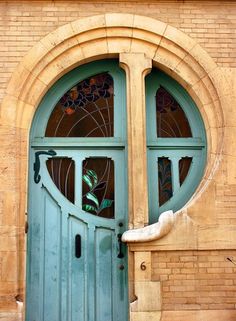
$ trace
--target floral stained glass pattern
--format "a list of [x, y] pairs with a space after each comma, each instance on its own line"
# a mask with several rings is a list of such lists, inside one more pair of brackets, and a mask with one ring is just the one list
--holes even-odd
[[171, 166], [171, 162], [168, 158], [164, 157], [160, 157], [159, 159], [158, 157], [158, 177], [159, 197], [159, 206], [161, 206], [165, 203], [171, 198], [173, 194], [172, 187], [172, 179]]
[[47, 168], [52, 180], [59, 190], [70, 202], [74, 203], [74, 194], [75, 188], [74, 181], [75, 165], [73, 160], [69, 158], [64, 158], [60, 157], [62, 158], [51, 158], [47, 160], [46, 164]]
[[172, 138], [177, 137], [192, 137], [190, 126], [186, 116], [183, 110], [179, 104], [174, 98], [171, 94], [162, 87], [160, 87], [156, 93], [156, 115], [157, 133], [157, 137], [168, 137]]
[[103, 73], [101, 74], [95, 75], [80, 82], [64, 94], [53, 110], [48, 122], [46, 130], [46, 137], [112, 137], [114, 134], [114, 89], [112, 77], [107, 73]]
[[83, 210], [92, 214], [95, 215], [108, 218], [114, 218], [114, 163], [111, 159], [107, 158], [88, 158], [83, 161], [82, 192], [82, 206]]

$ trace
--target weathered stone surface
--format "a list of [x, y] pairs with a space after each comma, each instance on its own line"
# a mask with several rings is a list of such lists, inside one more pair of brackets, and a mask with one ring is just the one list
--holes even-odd
[[173, 211], [166, 211], [161, 214], [157, 223], [152, 224], [142, 228], [139, 228], [126, 231], [122, 236], [122, 241], [128, 243], [134, 243], [141, 242], [143, 243], [157, 240], [163, 237], [168, 234], [171, 230], [174, 224], [174, 215]]

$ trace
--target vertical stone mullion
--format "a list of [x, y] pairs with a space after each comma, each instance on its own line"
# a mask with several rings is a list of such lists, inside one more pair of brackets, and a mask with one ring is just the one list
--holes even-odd
[[129, 222], [130, 228], [135, 227], [141, 227], [148, 223], [148, 199], [147, 176], [146, 144], [146, 121], [145, 98], [145, 94], [144, 77], [150, 72], [152, 65], [152, 60], [141, 53], [122, 53], [120, 56], [120, 66], [126, 71], [127, 81], [127, 104], [128, 136], [128, 166], [129, 216]]

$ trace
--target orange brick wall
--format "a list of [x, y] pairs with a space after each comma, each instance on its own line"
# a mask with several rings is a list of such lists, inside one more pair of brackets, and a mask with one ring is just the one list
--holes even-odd
[[226, 259], [228, 257], [236, 259], [236, 250], [228, 251], [180, 251], [156, 252], [152, 254], [152, 281], [161, 281], [162, 310], [217, 310], [236, 309], [236, 266]]
[[4, 94], [4, 90], [14, 69], [17, 64], [31, 47], [47, 34], [60, 26], [84, 16], [95, 15], [108, 12], [115, 12], [132, 13], [149, 16], [160, 20], [180, 29], [190, 36], [197, 40], [220, 66], [229, 67], [236, 67], [236, 36], [235, 32], [236, 24], [236, 1], [121, 1], [113, 3], [112, 1], [0, 1], [0, 68], [1, 72], [0, 81], [0, 102]]

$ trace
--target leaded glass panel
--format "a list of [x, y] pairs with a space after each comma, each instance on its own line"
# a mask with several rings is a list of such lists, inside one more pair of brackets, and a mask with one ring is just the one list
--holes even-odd
[[114, 93], [113, 78], [107, 73], [101, 73], [85, 79], [66, 92], [56, 105], [50, 116], [47, 126], [45, 136], [48, 137], [114, 137]]
[[176, 137], [192, 137], [192, 135], [189, 123], [183, 110], [179, 104], [169, 92], [165, 88], [161, 87], [156, 91], [156, 115], [157, 133], [157, 137], [167, 137], [171, 138]]
[[51, 158], [46, 161], [46, 165], [49, 173], [54, 183], [62, 194], [71, 202], [74, 203], [75, 186], [74, 181], [75, 183], [74, 176], [75, 170], [75, 166], [74, 161], [70, 158], [66, 158], [61, 157], [57, 158]]
[[183, 157], [179, 162], [179, 171], [180, 185], [182, 185], [186, 178], [188, 174], [192, 161], [192, 157]]
[[110, 158], [100, 157], [90, 157], [92, 158], [87, 158], [83, 161], [82, 192], [82, 206], [83, 210], [92, 214], [103, 217], [108, 218], [114, 218], [114, 201], [115, 203], [114, 194], [114, 162]]
[[158, 157], [158, 180], [159, 200], [159, 206], [161, 206], [165, 203], [171, 198], [173, 194], [172, 187], [172, 179], [171, 162], [168, 158], [164, 157], [160, 157], [159, 159]]

